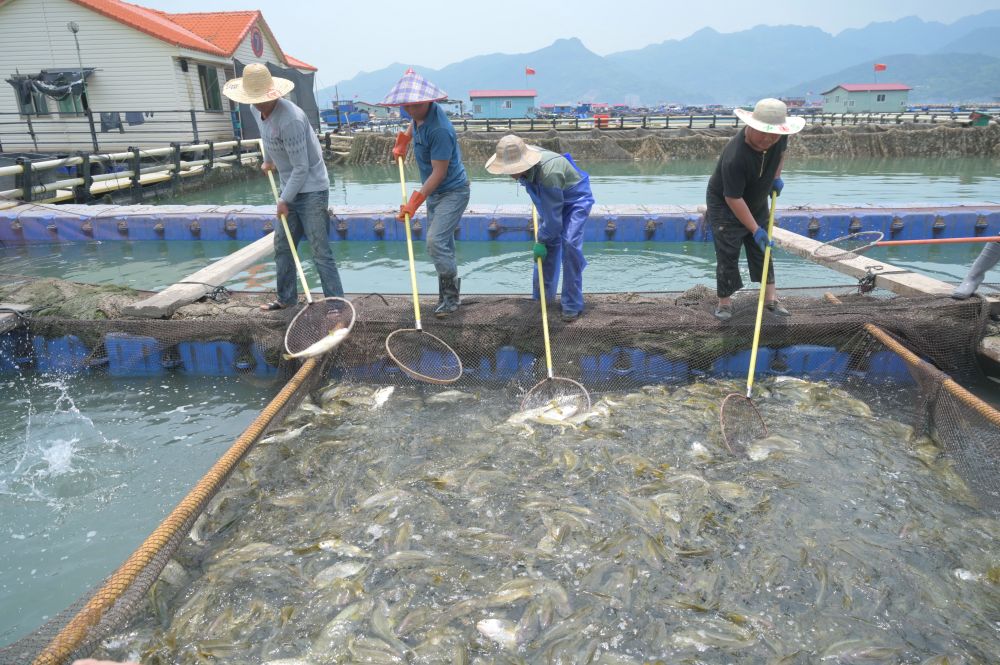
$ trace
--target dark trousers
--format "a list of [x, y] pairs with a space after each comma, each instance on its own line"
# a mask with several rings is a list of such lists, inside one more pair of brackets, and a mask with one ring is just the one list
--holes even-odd
[[[717, 223], [712, 225], [717, 264], [716, 268], [717, 284], [717, 294], [719, 298], [729, 297], [744, 286], [739, 269], [740, 249], [745, 249], [751, 281], [760, 283], [764, 260], [764, 253], [753, 239], [753, 235], [741, 224]], [[767, 283], [772, 285], [775, 281], [773, 261], [769, 261]]]
[[[329, 215], [328, 210], [329, 190], [299, 193], [289, 205], [287, 220], [289, 229], [296, 247], [304, 236], [310, 243], [315, 267], [321, 281], [324, 297], [344, 297], [344, 292], [338, 270], [329, 242]], [[298, 280], [294, 263], [288, 241], [279, 221], [274, 233], [274, 244], [277, 278], [278, 301], [287, 306], [296, 303]]]

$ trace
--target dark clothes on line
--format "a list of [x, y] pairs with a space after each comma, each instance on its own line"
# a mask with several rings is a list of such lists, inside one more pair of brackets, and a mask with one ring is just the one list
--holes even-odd
[[118, 112], [101, 112], [100, 116], [101, 132], [108, 132], [117, 129], [122, 133], [123, 130], [120, 113]]
[[[706, 218], [714, 236], [717, 262], [717, 293], [720, 298], [728, 297], [743, 287], [738, 264], [741, 246], [746, 247], [747, 259], [752, 281], [760, 281], [764, 253], [753, 240], [751, 232], [739, 220], [726, 202], [725, 198], [743, 198], [759, 227], [767, 228], [769, 195], [789, 139], [785, 135], [768, 150], [761, 152], [755, 150], [746, 143], [744, 127], [726, 145], [709, 181], [706, 194], [707, 210]], [[768, 264], [768, 283], [774, 283], [773, 263]]]

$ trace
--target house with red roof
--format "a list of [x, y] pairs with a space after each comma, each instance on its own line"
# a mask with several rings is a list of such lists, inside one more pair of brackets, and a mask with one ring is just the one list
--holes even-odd
[[912, 88], [903, 84], [893, 83], [873, 83], [869, 84], [840, 84], [829, 90], [821, 93], [823, 97], [823, 113], [897, 113], [904, 112], [907, 107], [908, 93]]
[[316, 68], [284, 52], [259, 10], [172, 14], [119, 0], [0, 0], [0, 75], [9, 84], [0, 89], [0, 152], [50, 152], [97, 149], [102, 152], [132, 146], [152, 148], [170, 144], [230, 140], [236, 136], [257, 137], [256, 123], [221, 94], [223, 83], [241, 74], [244, 65], [254, 62], [266, 63], [274, 74], [295, 80], [296, 88], [289, 97], [318, 119], [312, 81]]

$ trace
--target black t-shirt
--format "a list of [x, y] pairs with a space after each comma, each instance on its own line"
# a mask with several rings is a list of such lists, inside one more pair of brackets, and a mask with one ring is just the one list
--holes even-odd
[[726, 203], [725, 198], [743, 198], [758, 224], [765, 227], [768, 215], [768, 200], [773, 182], [780, 164], [783, 152], [787, 149], [788, 137], [784, 136], [769, 149], [763, 152], [756, 151], [746, 143], [744, 129], [741, 129], [727, 144], [708, 183], [707, 194], [707, 203], [709, 218], [714, 221], [730, 224], [740, 224], [738, 219]]

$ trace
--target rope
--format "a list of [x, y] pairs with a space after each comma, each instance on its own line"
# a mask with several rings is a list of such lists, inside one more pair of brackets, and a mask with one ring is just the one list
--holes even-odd
[[228, 288], [223, 285], [215, 285], [208, 283], [196, 281], [180, 281], [175, 284], [185, 284], [206, 286], [212, 289], [202, 297], [212, 300], [219, 303], [227, 303], [232, 293]]
[[127, 590], [184, 525], [202, 510], [204, 506], [221, 487], [232, 471], [283, 407], [319, 364], [319, 358], [309, 358], [233, 444], [151, 534], [93, 595], [87, 603], [33, 661], [33, 665], [58, 665], [64, 662], [87, 637], [92, 628], [99, 624], [102, 617]]
[[945, 390], [964, 404], [976, 411], [994, 425], [1000, 428], [1000, 412], [953, 380], [940, 370], [919, 357], [890, 336], [886, 331], [868, 322], [865, 326], [866, 331], [898, 355], [911, 367], [944, 377], [941, 383]]

